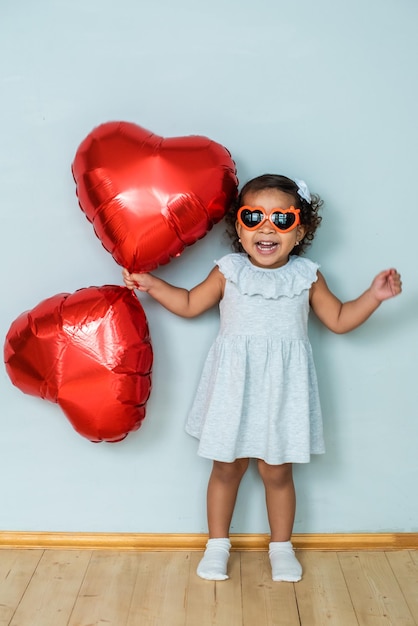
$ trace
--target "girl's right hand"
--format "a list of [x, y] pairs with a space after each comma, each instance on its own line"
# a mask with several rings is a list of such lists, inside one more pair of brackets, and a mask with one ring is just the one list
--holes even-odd
[[122, 272], [123, 279], [126, 287], [131, 290], [137, 289], [141, 291], [147, 292], [151, 287], [153, 278], [151, 274], [143, 273], [131, 273], [125, 268]]

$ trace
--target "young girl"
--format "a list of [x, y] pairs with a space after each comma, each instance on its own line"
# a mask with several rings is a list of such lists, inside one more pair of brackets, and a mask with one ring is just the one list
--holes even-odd
[[294, 553], [291, 541], [296, 502], [291, 463], [307, 463], [311, 454], [324, 453], [321, 412], [315, 370], [306, 328], [310, 307], [326, 327], [336, 333], [345, 333], [359, 326], [377, 309], [381, 302], [401, 293], [401, 279], [396, 269], [388, 269], [377, 275], [368, 289], [355, 300], [343, 303], [330, 291], [316, 263], [300, 256], [311, 242], [321, 219], [317, 214], [322, 202], [318, 196], [311, 196], [305, 183], [277, 175], [264, 175], [247, 182], [225, 219], [235, 252], [222, 257], [204, 281], [189, 291], [175, 287], [150, 274], [132, 274], [122, 271], [127, 288], [145, 291], [170, 311], [184, 317], [193, 317], [220, 303], [220, 331], [208, 355], [186, 427], [187, 432], [199, 440], [199, 455], [214, 460], [207, 493], [207, 508], [209, 539], [197, 572], [200, 577], [211, 580], [226, 580], [230, 545], [229, 530], [239, 486], [251, 458], [257, 459], [258, 469], [265, 487], [267, 511], [271, 534], [269, 553], [273, 580], [295, 582], [302, 578], [302, 569]]

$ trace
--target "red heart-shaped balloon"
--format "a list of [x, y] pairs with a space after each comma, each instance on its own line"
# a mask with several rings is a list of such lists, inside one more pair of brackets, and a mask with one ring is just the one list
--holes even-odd
[[188, 246], [204, 236], [222, 217], [237, 193], [238, 182], [235, 165], [227, 148], [205, 137], [194, 136], [165, 139], [135, 124], [124, 122], [108, 122], [94, 129], [79, 146], [72, 167], [80, 205], [106, 250], [110, 252], [117, 263], [132, 272], [149, 271], [177, 256]]
[[6, 369], [11, 380], [21, 391], [58, 403], [77, 432], [91, 441], [120, 441], [130, 432], [139, 428], [145, 416], [145, 406], [151, 389], [151, 370], [153, 357], [146, 317], [142, 307], [135, 295], [126, 288], [108, 285], [81, 289], [72, 294], [65, 293], [56, 295], [43, 301], [32, 310], [21, 314], [12, 324], [7, 334], [4, 349]]

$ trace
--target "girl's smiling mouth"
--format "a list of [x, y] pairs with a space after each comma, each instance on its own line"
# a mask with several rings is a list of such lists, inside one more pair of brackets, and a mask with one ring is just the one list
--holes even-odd
[[268, 241], [259, 241], [255, 243], [257, 250], [262, 253], [275, 251], [274, 250], [278, 247], [278, 242]]

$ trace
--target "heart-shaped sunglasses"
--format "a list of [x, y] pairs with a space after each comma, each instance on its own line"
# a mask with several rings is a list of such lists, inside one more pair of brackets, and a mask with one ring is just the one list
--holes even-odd
[[246, 230], [252, 231], [257, 229], [268, 220], [277, 231], [281, 233], [285, 233], [294, 229], [300, 222], [300, 209], [296, 209], [292, 206], [288, 209], [273, 209], [270, 214], [266, 213], [263, 207], [257, 207], [243, 206], [238, 209], [237, 217], [238, 223], [242, 225]]

